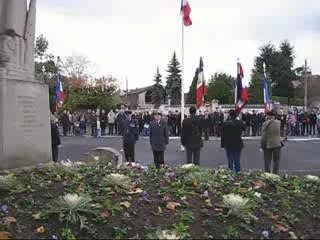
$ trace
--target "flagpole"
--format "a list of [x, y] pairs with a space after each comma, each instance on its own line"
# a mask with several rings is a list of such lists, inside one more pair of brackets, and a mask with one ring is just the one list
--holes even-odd
[[[182, 129], [182, 123], [184, 119], [184, 107], [185, 103], [184, 94], [184, 24], [182, 19], [182, 45], [181, 54], [182, 58], [181, 69], [181, 102], [181, 128], [179, 129]], [[183, 146], [181, 144], [181, 151], [183, 151], [185, 150]], [[180, 131], [181, 133], [181, 130]]]
[[[239, 77], [236, 77], [235, 86], [234, 98], [235, 108], [236, 110], [237, 102], [237, 78]], [[237, 58], [237, 75], [239, 70], [238, 68], [239, 58]]]

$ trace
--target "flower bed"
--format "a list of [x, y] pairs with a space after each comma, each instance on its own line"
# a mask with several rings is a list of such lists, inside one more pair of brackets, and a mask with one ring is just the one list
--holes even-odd
[[190, 165], [173, 169], [166, 167], [162, 169], [147, 168], [136, 165], [114, 169], [110, 164], [97, 162], [86, 165], [67, 167], [57, 165], [0, 177], [0, 218], [2, 219], [0, 227], [0, 239], [17, 238], [27, 239], [34, 238], [50, 239], [107, 238], [125, 239], [129, 238], [170, 239], [201, 238], [233, 238], [258, 239], [277, 238], [282, 239], [311, 238], [315, 239], [320, 238], [320, 177], [312, 176], [284, 178], [262, 173], [244, 173], [238, 174], [221, 169], [204, 169]]

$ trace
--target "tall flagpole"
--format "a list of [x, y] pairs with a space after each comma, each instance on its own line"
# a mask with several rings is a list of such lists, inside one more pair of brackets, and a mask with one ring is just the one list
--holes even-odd
[[[182, 129], [182, 123], [184, 119], [184, 107], [185, 103], [184, 98], [184, 24], [182, 19], [182, 45], [181, 54], [182, 58], [181, 71], [181, 76], [182, 74], [181, 81], [181, 128], [179, 129]], [[181, 144], [181, 151], [184, 151], [184, 148]]]
[[[234, 98], [235, 108], [236, 110], [237, 102], [237, 86], [238, 76], [237, 76], [236, 75], [235, 87]], [[239, 74], [238, 73], [239, 69], [238, 68], [239, 58], [237, 58], [237, 75]]]

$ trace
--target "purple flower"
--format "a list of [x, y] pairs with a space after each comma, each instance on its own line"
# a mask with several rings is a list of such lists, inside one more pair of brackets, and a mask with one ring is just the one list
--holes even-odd
[[142, 196], [143, 199], [148, 202], [152, 202], [151, 201], [149, 198], [150, 196], [148, 192], [147, 191], [143, 191]]
[[38, 170], [43, 168], [45, 166], [41, 163], [38, 163], [36, 166], [36, 167]]
[[6, 213], [10, 212], [7, 210], [9, 209], [7, 205], [1, 205], [0, 209], [1, 209], [2, 212]]

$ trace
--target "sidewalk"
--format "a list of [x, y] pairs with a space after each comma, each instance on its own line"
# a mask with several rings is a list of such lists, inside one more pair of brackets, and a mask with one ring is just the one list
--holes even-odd
[[[287, 141], [297, 142], [301, 141], [305, 142], [312, 141], [320, 141], [320, 138], [318, 137], [301, 137], [291, 136], [293, 137], [288, 137]], [[259, 140], [260, 138], [260, 136], [255, 136], [257, 137], [244, 137], [241, 139], [246, 140]], [[101, 138], [120, 138], [123, 136], [113, 135], [104, 135], [106, 136], [101, 136]], [[79, 136], [71, 135], [66, 136], [69, 137], [80, 137], [95, 138], [90, 135]], [[216, 137], [210, 137], [209, 140], [212, 141], [220, 141], [220, 138]], [[171, 140], [178, 140], [181, 138], [178, 136], [173, 136], [168, 138]], [[140, 139], [149, 139], [149, 137], [145, 136], [139, 136]]]

